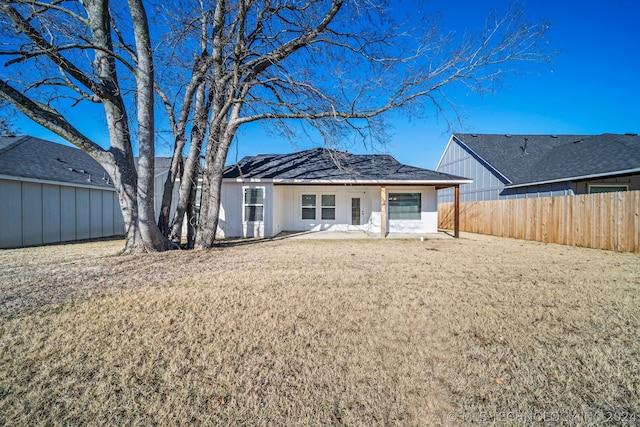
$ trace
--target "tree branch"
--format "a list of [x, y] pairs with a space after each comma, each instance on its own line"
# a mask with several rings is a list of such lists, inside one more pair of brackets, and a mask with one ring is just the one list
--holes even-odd
[[30, 119], [52, 131], [73, 144], [82, 149], [96, 159], [105, 159], [109, 154], [101, 147], [92, 141], [73, 126], [58, 112], [54, 109], [46, 105], [37, 103], [16, 90], [5, 81], [0, 79], [0, 96], [11, 103]]

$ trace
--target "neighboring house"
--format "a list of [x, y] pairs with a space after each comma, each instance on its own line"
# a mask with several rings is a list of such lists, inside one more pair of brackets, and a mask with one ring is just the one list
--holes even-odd
[[[453, 134], [437, 166], [437, 171], [471, 178], [474, 182], [460, 186], [460, 202], [473, 201], [570, 195], [609, 191], [640, 190], [640, 137], [636, 134], [568, 135], [505, 135], [483, 134]], [[441, 190], [438, 197], [440, 202], [453, 202], [453, 191]]]
[[117, 194], [104, 169], [87, 154], [79, 149], [28, 136], [0, 137], [0, 248], [9, 248], [123, 235], [124, 229]]
[[283, 231], [358, 230], [385, 235], [389, 233], [436, 233], [438, 228], [437, 207], [437, 189], [471, 183], [469, 179], [401, 164], [390, 155], [358, 155], [318, 148], [285, 155], [259, 155], [242, 158], [237, 164], [226, 167], [222, 185], [221, 204], [218, 237], [272, 237]]

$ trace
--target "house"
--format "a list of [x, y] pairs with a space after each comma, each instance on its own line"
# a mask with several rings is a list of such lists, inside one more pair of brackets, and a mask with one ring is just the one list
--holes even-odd
[[326, 230], [347, 231], [356, 230], [385, 235], [389, 233], [436, 233], [438, 225], [437, 210], [437, 189], [469, 184], [471, 180], [449, 174], [403, 165], [389, 155], [359, 155], [318, 148], [289, 154], [248, 156], [225, 168], [223, 177], [218, 237], [272, 237], [283, 231], [315, 231]]
[[[570, 195], [610, 191], [640, 190], [640, 137], [636, 134], [568, 135], [508, 135], [486, 134], [453, 134], [437, 166], [436, 171], [470, 178], [474, 181], [460, 186], [460, 202]], [[441, 190], [438, 197], [440, 202], [452, 202], [454, 196], [452, 190]]]
[[9, 248], [123, 235], [124, 227], [116, 192], [104, 169], [87, 154], [78, 149], [29, 136], [0, 137], [0, 248]]

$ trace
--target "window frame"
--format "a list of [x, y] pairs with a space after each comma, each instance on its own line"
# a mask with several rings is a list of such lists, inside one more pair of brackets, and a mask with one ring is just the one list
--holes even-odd
[[[337, 222], [337, 212], [338, 195], [334, 192], [320, 192], [300, 192], [299, 194], [300, 208], [298, 213], [300, 220], [304, 221], [331, 222]], [[303, 213], [306, 210], [313, 210], [313, 218], [304, 218]], [[313, 197], [313, 204], [305, 204], [304, 199], [306, 197]], [[324, 215], [329, 210], [333, 210], [333, 218], [325, 218]], [[326, 202], [326, 196], [331, 196], [333, 199], [333, 204], [331, 205]]]
[[[387, 208], [387, 216], [389, 221], [422, 221], [422, 192], [418, 191], [404, 191], [400, 192], [388, 193]], [[417, 216], [412, 218], [394, 218], [394, 215], [399, 213], [392, 211], [392, 201], [393, 197], [399, 195], [418, 195], [417, 204], [418, 209], [417, 213], [410, 212], [408, 213]]]
[[[588, 189], [588, 193], [591, 194], [598, 194], [612, 192], [618, 192], [629, 191], [629, 185], [627, 184], [620, 184], [613, 183], [609, 184], [589, 184]], [[591, 188], [624, 188], [624, 190], [615, 190], [601, 191], [597, 191], [593, 192]]]
[[[243, 223], [259, 223], [264, 222], [265, 203], [266, 193], [266, 187], [262, 186], [244, 186], [242, 191], [243, 205]], [[262, 203], [247, 203], [247, 190], [260, 190], [262, 193]], [[247, 207], [261, 207], [262, 219], [247, 219]]]
[[[302, 221], [315, 221], [317, 217], [317, 193], [301, 193], [300, 197], [301, 207], [300, 213], [301, 215], [300, 217]], [[313, 205], [305, 205], [304, 200], [305, 197], [313, 197]], [[313, 210], [313, 218], [305, 218], [304, 215], [305, 210]]]
[[[335, 193], [320, 193], [320, 199], [321, 203], [320, 205], [321, 221], [336, 221], [336, 201], [337, 197]], [[328, 205], [330, 204], [325, 205], [324, 200], [325, 196], [329, 196], [333, 197], [333, 205]], [[333, 218], [324, 218], [325, 210], [329, 211], [330, 209], [333, 213]]]

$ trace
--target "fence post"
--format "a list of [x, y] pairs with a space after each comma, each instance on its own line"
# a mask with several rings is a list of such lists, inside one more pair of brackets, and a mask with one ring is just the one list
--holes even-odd
[[454, 190], [455, 197], [454, 198], [454, 237], [459, 239], [460, 217], [459, 219], [460, 213], [460, 205], [459, 207], [460, 201], [460, 187], [457, 183]]

